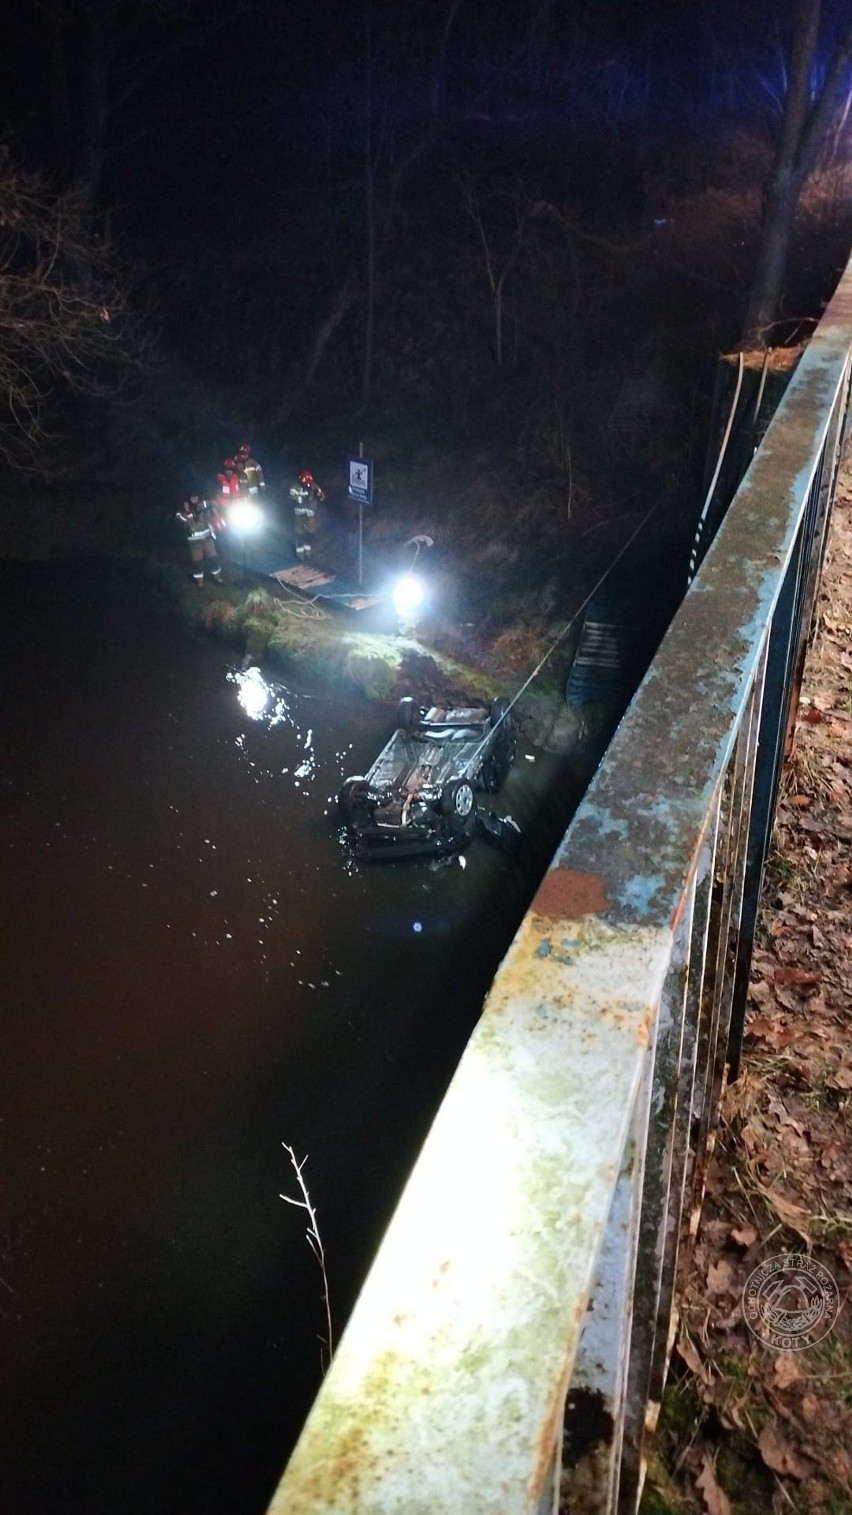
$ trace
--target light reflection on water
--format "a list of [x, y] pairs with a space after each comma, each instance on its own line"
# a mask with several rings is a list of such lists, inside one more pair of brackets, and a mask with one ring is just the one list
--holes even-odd
[[[261, 723], [268, 733], [283, 725], [291, 727], [295, 741], [298, 759], [276, 770], [280, 778], [292, 774], [295, 789], [300, 788], [302, 781], [314, 778], [317, 768], [317, 759], [312, 728], [302, 729], [293, 714], [294, 697], [287, 687], [269, 680], [257, 666], [229, 669], [225, 679], [236, 687], [239, 704], [252, 722]], [[236, 746], [244, 754], [246, 749], [246, 733], [241, 733], [235, 739]]]

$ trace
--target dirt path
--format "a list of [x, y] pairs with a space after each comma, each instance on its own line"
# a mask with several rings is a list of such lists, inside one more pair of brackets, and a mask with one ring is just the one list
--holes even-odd
[[[721, 1131], [710, 1169], [702, 1222], [683, 1298], [680, 1330], [642, 1507], [643, 1515], [676, 1510], [721, 1515], [817, 1511], [852, 1513], [852, 821], [852, 453], [841, 476], [824, 574], [815, 639], [807, 663], [793, 753], [783, 777], [754, 956], [741, 1075], [725, 1096]], [[759, 1312], [779, 1283], [777, 1316]]]

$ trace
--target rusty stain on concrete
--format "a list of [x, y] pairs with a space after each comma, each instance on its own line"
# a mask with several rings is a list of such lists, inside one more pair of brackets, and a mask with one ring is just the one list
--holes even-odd
[[533, 907], [538, 915], [546, 918], [570, 920], [589, 914], [600, 914], [611, 908], [611, 903], [607, 897], [602, 881], [598, 875], [567, 868], [555, 868], [547, 874], [539, 887]]

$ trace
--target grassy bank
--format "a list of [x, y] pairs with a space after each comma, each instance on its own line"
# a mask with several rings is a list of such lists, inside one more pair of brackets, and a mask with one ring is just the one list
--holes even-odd
[[[535, 669], [539, 670], [519, 701], [515, 714], [520, 729], [531, 742], [565, 753], [598, 744], [610, 724], [610, 713], [587, 708], [578, 714], [565, 708], [564, 687], [576, 644], [580, 621], [572, 624], [568, 598], [545, 592], [530, 568], [521, 568], [493, 521], [488, 550], [477, 563], [461, 542], [451, 551], [437, 552], [440, 608], [418, 628], [417, 639], [400, 637], [383, 622], [307, 601], [226, 562], [222, 583], [206, 582], [200, 591], [190, 579], [184, 546], [159, 490], [32, 485], [0, 503], [0, 557], [32, 562], [93, 556], [139, 560], [154, 591], [186, 621], [231, 644], [238, 658], [267, 666], [274, 676], [336, 688], [390, 704], [407, 694], [427, 703], [486, 703], [498, 695], [515, 696]], [[380, 531], [373, 528], [369, 547], [377, 561], [390, 565], [411, 524], [403, 513], [383, 512]], [[318, 557], [328, 551], [332, 567], [335, 542], [317, 539]]]

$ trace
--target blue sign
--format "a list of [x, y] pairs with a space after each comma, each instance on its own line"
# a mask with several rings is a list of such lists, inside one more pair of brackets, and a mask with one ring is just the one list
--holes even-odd
[[350, 457], [347, 461], [348, 467], [348, 496], [362, 504], [372, 505], [373, 465], [371, 460]]

